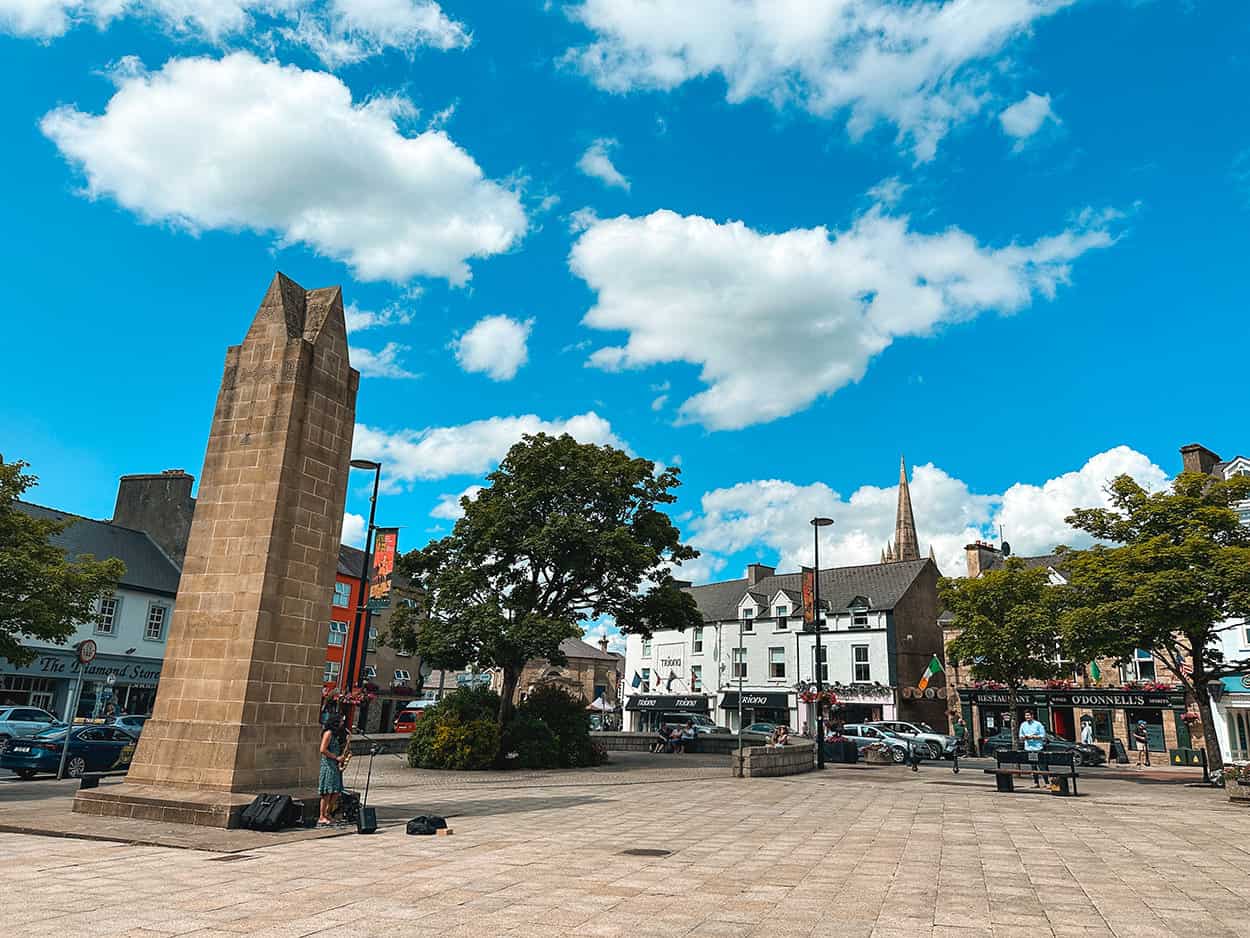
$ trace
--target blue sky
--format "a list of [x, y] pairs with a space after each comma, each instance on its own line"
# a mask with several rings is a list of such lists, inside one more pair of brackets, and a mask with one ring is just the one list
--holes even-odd
[[[1197, 440], [1226, 455], [1245, 451], [1246, 233], [1250, 210], [1249, 19], [1241, 3], [1108, 0], [869, 1], [796, 5], [732, 0], [481, 4], [419, 0], [0, 0], [0, 124], [4, 130], [7, 383], [0, 405], [0, 452], [30, 461], [42, 481], [35, 500], [107, 518], [119, 474], [181, 466], [198, 475], [225, 347], [240, 340], [275, 269], [311, 288], [340, 283], [358, 325], [351, 337], [360, 383], [358, 449], [384, 457], [391, 475], [378, 520], [404, 526], [400, 547], [418, 546], [450, 525], [447, 497], [475, 485], [522, 428], [564, 428], [683, 468], [682, 529], [705, 552], [693, 576], [737, 575], [745, 562], [804, 560], [811, 511], [838, 519], [827, 549], [836, 562], [872, 562], [890, 535], [900, 453], [914, 466], [917, 523], [947, 572], [958, 572], [961, 544], [1004, 523], [1018, 550], [1044, 550], [1067, 538], [1062, 515], [1122, 470], [1158, 485], [1178, 468], [1177, 447]], [[353, 487], [347, 512], [363, 515], [367, 500]]]

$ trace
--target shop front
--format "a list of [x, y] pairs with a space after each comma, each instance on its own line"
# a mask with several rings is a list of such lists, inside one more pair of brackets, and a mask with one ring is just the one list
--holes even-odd
[[[100, 655], [86, 667], [75, 717], [98, 718], [113, 714], [151, 714], [162, 665], [161, 659], [139, 658], [132, 656]], [[73, 649], [49, 649], [39, 654], [31, 663], [20, 667], [0, 658], [0, 705], [11, 704], [39, 707], [63, 718], [77, 682], [80, 666]]]
[[1018, 725], [1026, 709], [1033, 710], [1037, 719], [1054, 735], [1072, 741], [1079, 740], [1081, 722], [1087, 718], [1092, 724], [1095, 742], [1108, 746], [1118, 737], [1129, 751], [1138, 748], [1131, 729], [1141, 720], [1146, 724], [1147, 750], [1161, 753], [1174, 748], [1189, 748], [1192, 742], [1189, 729], [1182, 717], [1187, 707], [1183, 691], [1161, 688], [1148, 690], [1100, 688], [1022, 688], [1016, 693], [1014, 718], [1011, 712], [1011, 698], [1008, 690], [996, 689], [963, 689], [959, 691], [961, 709], [978, 742]]
[[[797, 732], [800, 728], [795, 726], [796, 707], [795, 702], [796, 696], [793, 692], [772, 690], [756, 690], [744, 689], [741, 694], [742, 727], [749, 726], [755, 723], [769, 723], [787, 726]], [[720, 722], [734, 730], [738, 730], [739, 692], [734, 690], [723, 692], [719, 708], [724, 718]]]
[[837, 701], [832, 719], [839, 723], [861, 723], [897, 719], [897, 714], [895, 689], [890, 686], [862, 684], [835, 684], [830, 687]]
[[653, 695], [643, 694], [628, 697], [625, 706], [627, 730], [633, 732], [656, 732], [664, 722], [670, 722], [684, 714], [701, 714], [709, 717], [711, 709], [710, 697], [700, 695]]
[[1223, 677], [1217, 688], [1209, 686], [1215, 727], [1225, 762], [1245, 763], [1250, 761], [1250, 673]]

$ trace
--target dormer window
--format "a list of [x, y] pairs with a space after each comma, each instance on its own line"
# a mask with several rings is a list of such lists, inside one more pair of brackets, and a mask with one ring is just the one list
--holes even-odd
[[870, 627], [869, 616], [869, 601], [864, 597], [856, 596], [849, 605], [851, 620], [850, 628], [855, 629], [862, 629]]
[[774, 607], [774, 615], [776, 619], [776, 627], [778, 631], [785, 631], [788, 627], [789, 606], [786, 604], [781, 604]]
[[753, 607], [744, 607], [742, 611], [742, 628], [744, 632], [754, 632], [754, 617], [755, 611]]

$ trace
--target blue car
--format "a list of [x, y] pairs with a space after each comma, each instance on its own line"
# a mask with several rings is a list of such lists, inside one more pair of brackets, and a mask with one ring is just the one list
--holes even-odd
[[[66, 776], [78, 778], [86, 772], [101, 772], [127, 769], [135, 749], [135, 737], [121, 728], [105, 725], [88, 725], [69, 728], [69, 747], [66, 762]], [[66, 726], [55, 726], [30, 736], [6, 740], [0, 753], [0, 769], [8, 769], [25, 780], [39, 773], [57, 774], [67, 733]]]

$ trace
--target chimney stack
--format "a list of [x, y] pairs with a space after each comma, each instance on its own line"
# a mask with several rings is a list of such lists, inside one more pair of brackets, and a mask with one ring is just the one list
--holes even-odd
[[609, 648], [609, 640], [606, 633], [599, 638], [598, 644], [602, 652], [606, 654]]
[[1002, 561], [1002, 555], [999, 549], [990, 544], [983, 541], [977, 541], [965, 546], [967, 571], [968, 577], [973, 578], [977, 577], [982, 573], [1001, 565]]
[[1216, 464], [1220, 462], [1220, 457], [1210, 450], [1199, 444], [1189, 444], [1181, 447], [1180, 452], [1182, 457], [1183, 471], [1188, 472], [1197, 472], [1206, 475], [1211, 475]]
[[120, 478], [112, 523], [119, 526], [143, 531], [181, 568], [183, 564], [196, 500], [190, 495], [195, 478], [181, 469], [169, 469], [157, 474], [126, 475]]
[[746, 571], [746, 578], [749, 585], [754, 586], [764, 578], [771, 577], [776, 575], [776, 568], [757, 563], [752, 563], [747, 566]]

